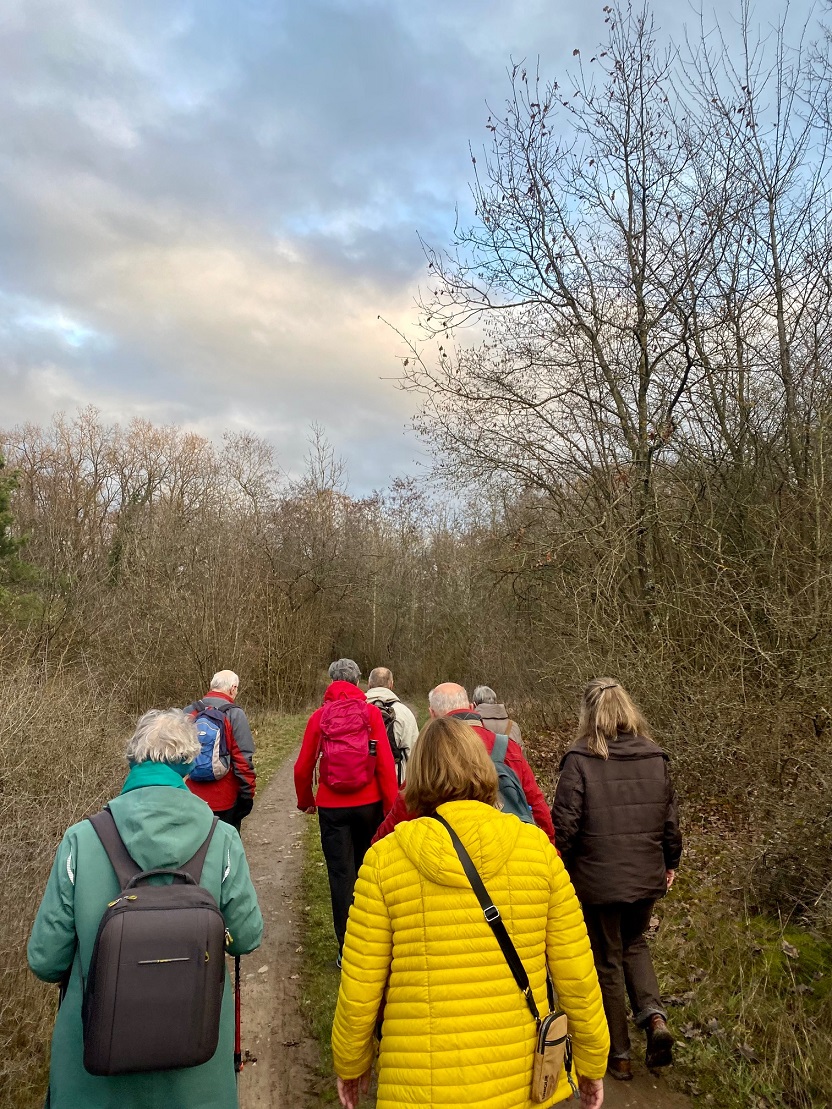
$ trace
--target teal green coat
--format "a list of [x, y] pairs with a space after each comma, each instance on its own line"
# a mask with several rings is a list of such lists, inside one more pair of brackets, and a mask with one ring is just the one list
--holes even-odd
[[[28, 962], [35, 975], [48, 982], [58, 982], [71, 966], [69, 986], [53, 1030], [48, 1106], [54, 1109], [235, 1109], [238, 1105], [233, 1064], [234, 1026], [233, 992], [227, 971], [222, 1007], [219, 1044], [213, 1059], [199, 1067], [116, 1077], [91, 1076], [84, 1070], [81, 1013], [82, 994], [99, 922], [107, 903], [117, 897], [121, 889], [92, 824], [85, 820], [70, 827], [61, 840], [28, 946]], [[141, 868], [177, 867], [190, 859], [207, 836], [213, 815], [207, 804], [189, 792], [179, 776], [167, 767], [155, 765], [150, 780], [169, 782], [135, 788], [109, 802], [115, 822], [131, 856]], [[263, 922], [240, 838], [232, 826], [219, 822], [205, 861], [201, 884], [215, 897], [233, 939], [229, 954], [246, 954], [261, 944]]]

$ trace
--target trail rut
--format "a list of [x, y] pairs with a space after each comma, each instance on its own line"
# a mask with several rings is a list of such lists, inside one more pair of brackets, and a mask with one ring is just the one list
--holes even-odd
[[305, 1109], [317, 1105], [314, 1090], [319, 1051], [309, 1035], [299, 1004], [300, 963], [303, 938], [300, 928], [300, 881], [303, 859], [304, 814], [297, 811], [290, 756], [279, 769], [243, 826], [244, 843], [265, 923], [264, 940], [260, 949], [243, 960], [242, 1021], [242, 1049], [257, 1061], [248, 1060], [239, 1079], [240, 1109]]

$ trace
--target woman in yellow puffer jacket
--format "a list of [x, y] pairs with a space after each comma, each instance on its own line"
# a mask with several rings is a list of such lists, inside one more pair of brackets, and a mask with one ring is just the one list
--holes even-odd
[[[341, 1104], [352, 1109], [367, 1086], [374, 1055], [374, 1032], [383, 997], [385, 1002], [379, 1059], [377, 1109], [455, 1109], [472, 1104], [484, 1109], [524, 1109], [535, 1104], [550, 1106], [571, 1096], [565, 1071], [553, 1096], [540, 1104], [530, 1098], [536, 1028], [530, 1012], [466, 876], [446, 829], [436, 820], [425, 818], [402, 823], [369, 850], [359, 873], [347, 929], [332, 1045]], [[562, 864], [543, 831], [496, 809], [497, 773], [476, 733], [463, 722], [440, 717], [424, 727], [408, 767], [406, 798], [409, 810], [444, 816], [464, 844], [500, 914], [528, 975], [539, 1011], [546, 1013], [546, 966], [550, 971], [561, 1008], [567, 1012], [583, 1109], [599, 1109], [610, 1040], [581, 909]]]

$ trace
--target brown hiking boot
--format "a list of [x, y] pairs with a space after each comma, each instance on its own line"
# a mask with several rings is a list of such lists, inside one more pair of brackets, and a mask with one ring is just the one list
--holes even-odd
[[667, 1026], [665, 1019], [660, 1014], [654, 1014], [650, 1019], [646, 1027], [647, 1043], [645, 1062], [648, 1069], [656, 1069], [672, 1064], [672, 1051], [674, 1040]]
[[625, 1058], [610, 1058], [608, 1061], [608, 1070], [612, 1077], [621, 1081], [630, 1081], [633, 1077], [630, 1060]]

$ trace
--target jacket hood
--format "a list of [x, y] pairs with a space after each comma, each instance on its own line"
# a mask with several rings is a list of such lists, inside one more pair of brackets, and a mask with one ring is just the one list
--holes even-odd
[[145, 786], [110, 800], [109, 806], [120, 834], [129, 853], [137, 865], [145, 869], [169, 867], [174, 868], [191, 859], [206, 838], [214, 816], [208, 805], [189, 791], [168, 786]]
[[504, 719], [508, 719], [508, 714], [504, 704], [496, 703], [498, 704], [481, 704], [476, 707], [476, 711], [481, 717], [484, 722], [489, 720]]
[[400, 700], [393, 690], [383, 687], [375, 687], [367, 690], [366, 695], [367, 700], [383, 701], [386, 704], [396, 703]]
[[[479, 801], [456, 801], [443, 804], [437, 810], [454, 829], [471, 857], [485, 884], [505, 866], [514, 848], [522, 827], [520, 820]], [[440, 885], [455, 888], [471, 888], [447, 831], [439, 822], [427, 816], [398, 824], [393, 833], [409, 860], [425, 878]]]
[[[609, 760], [632, 760], [661, 757], [669, 762], [669, 756], [653, 741], [641, 736], [630, 733], [620, 733], [615, 741], [609, 744]], [[560, 764], [561, 770], [566, 758], [573, 754], [591, 758], [601, 757], [591, 753], [588, 749], [586, 738], [580, 738], [574, 742], [564, 755]]]
[[346, 681], [333, 681], [327, 688], [324, 694], [323, 702], [345, 699], [351, 699], [366, 700], [365, 694], [358, 686]]

